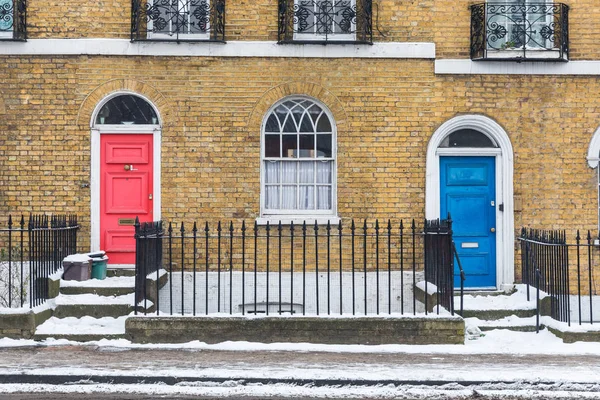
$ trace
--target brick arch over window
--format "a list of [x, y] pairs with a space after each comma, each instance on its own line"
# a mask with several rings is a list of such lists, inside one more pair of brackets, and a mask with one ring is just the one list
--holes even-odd
[[82, 127], [89, 128], [94, 111], [98, 104], [111, 94], [117, 92], [129, 92], [141, 95], [147, 99], [160, 111], [162, 126], [169, 126], [173, 121], [173, 112], [169, 106], [165, 97], [153, 87], [143, 82], [126, 79], [117, 79], [106, 82], [99, 86], [90, 93], [83, 102], [79, 110], [77, 118], [77, 125]]
[[306, 96], [311, 97], [328, 107], [332, 114], [336, 124], [338, 137], [343, 137], [346, 131], [347, 115], [339, 99], [334, 95], [323, 87], [317, 84], [301, 82], [288, 82], [272, 88], [265, 92], [256, 103], [249, 117], [247, 127], [247, 133], [250, 141], [258, 145], [260, 141], [261, 125], [266, 114], [273, 105], [285, 97], [296, 96]]

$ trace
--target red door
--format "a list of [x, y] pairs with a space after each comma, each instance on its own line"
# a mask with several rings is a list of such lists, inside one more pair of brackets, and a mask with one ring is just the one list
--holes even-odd
[[141, 222], [153, 220], [153, 135], [129, 134], [102, 134], [101, 138], [100, 205], [100, 248], [106, 251], [110, 264], [135, 264], [134, 222], [137, 215]]

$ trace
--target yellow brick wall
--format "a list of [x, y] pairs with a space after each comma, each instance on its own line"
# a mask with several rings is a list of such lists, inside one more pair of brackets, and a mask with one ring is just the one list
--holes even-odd
[[[131, 0], [111, 0], [100, 3], [86, 0], [77, 4], [70, 2], [31, 0], [28, 4], [28, 38], [129, 38], [131, 26]], [[407, 2], [391, 0], [375, 0], [373, 7], [373, 21], [374, 41], [392, 41], [431, 42], [433, 38], [433, 8], [434, 0], [422, 0]], [[278, 22], [278, 2], [274, 0], [238, 0], [234, 1], [228, 0], [226, 4], [226, 40], [247, 40], [252, 41], [277, 40]]]
[[275, 101], [288, 94], [312, 95], [330, 107], [338, 123], [338, 207], [341, 217], [397, 218], [422, 217], [424, 208], [425, 156], [428, 140], [439, 125], [456, 115], [472, 113], [487, 115], [505, 128], [514, 147], [516, 216], [515, 226], [538, 226], [568, 230], [597, 228], [597, 172], [588, 168], [585, 157], [593, 133], [599, 125], [600, 83], [592, 77], [504, 76], [476, 76], [462, 77], [434, 76], [431, 60], [370, 60], [368, 69], [361, 60], [262, 59], [71, 57], [65, 58], [5, 57], [1, 60], [9, 67], [0, 71], [5, 112], [0, 120], [3, 156], [2, 211], [77, 211], [85, 225], [89, 226], [90, 141], [89, 120], [93, 108], [104, 95], [119, 89], [132, 89], [154, 100], [165, 119], [162, 148], [163, 216], [169, 220], [205, 220], [255, 218], [259, 213], [260, 123], [265, 112]]
[[[470, 5], [482, 3], [484, 1], [456, 0], [436, 0], [435, 5], [433, 27], [434, 25], [434, 38], [436, 45], [436, 58], [469, 58], [470, 34], [470, 22], [471, 16]], [[597, 0], [577, 0], [562, 2], [570, 7], [569, 14], [569, 40], [570, 46], [569, 55], [571, 60], [583, 60], [598, 59], [600, 55], [600, 49], [597, 45], [597, 32], [600, 27], [600, 7]]]

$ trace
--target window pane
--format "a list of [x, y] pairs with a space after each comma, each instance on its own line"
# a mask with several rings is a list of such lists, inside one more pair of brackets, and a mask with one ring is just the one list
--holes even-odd
[[277, 118], [275, 114], [271, 114], [268, 119], [265, 127], [265, 131], [268, 132], [275, 132], [279, 133], [281, 131], [280, 130]]
[[279, 183], [279, 162], [266, 161], [265, 164], [265, 182], [269, 184], [275, 183]]
[[265, 157], [280, 157], [280, 135], [265, 135]]
[[296, 183], [296, 162], [281, 162], [281, 181], [284, 183]]
[[332, 163], [331, 161], [329, 162], [318, 162], [316, 163], [317, 169], [317, 183], [332, 183]]
[[315, 131], [313, 124], [308, 113], [305, 113], [301, 121], [300, 126], [300, 132], [311, 132], [311, 133]]
[[439, 147], [443, 148], [456, 147], [469, 147], [482, 148], [491, 147], [493, 148], [497, 147], [488, 136], [478, 131], [471, 129], [461, 129], [454, 132], [447, 136], [441, 143]]
[[317, 124], [317, 132], [331, 132], [332, 130], [331, 125], [329, 119], [325, 113], [323, 113], [319, 119], [318, 123]]
[[332, 157], [332, 134], [318, 134], [317, 137], [317, 157]]
[[282, 157], [285, 158], [295, 158], [297, 155], [297, 135], [282, 135], [283, 143], [283, 152]]
[[286, 119], [283, 127], [282, 132], [287, 133], [297, 133], [297, 129], [292, 116], [290, 114]]
[[299, 200], [300, 203], [298, 208], [304, 210], [310, 210], [315, 209], [314, 204], [314, 186], [299, 186], [300, 193]]
[[298, 162], [299, 172], [299, 182], [302, 183], [314, 183], [314, 162], [300, 162], [299, 164]]
[[304, 134], [303, 134], [301, 135], [300, 136], [300, 152], [299, 156], [302, 157], [314, 157], [314, 145], [315, 135], [313, 134], [308, 135]]
[[14, 12], [13, 7], [13, 0], [0, 0], [0, 32], [9, 32], [13, 30], [13, 16]]
[[278, 209], [279, 199], [279, 187], [277, 186], [266, 186], [265, 203], [265, 208], [270, 209]]
[[294, 184], [294, 186], [282, 186], [282, 204], [281, 209], [296, 209], [296, 201], [297, 197], [296, 192], [297, 188]]
[[317, 186], [317, 209], [322, 210], [330, 210], [332, 202], [331, 197], [331, 186]]
[[131, 95], [119, 95], [109, 100], [101, 109], [96, 118], [96, 124], [122, 124], [126, 125], [139, 124], [157, 124], [158, 120], [157, 116], [152, 106], [146, 101], [139, 97]]

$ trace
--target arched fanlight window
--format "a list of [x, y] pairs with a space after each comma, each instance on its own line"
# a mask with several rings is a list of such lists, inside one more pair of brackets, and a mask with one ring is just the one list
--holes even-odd
[[330, 115], [325, 108], [312, 100], [304, 98], [288, 98], [276, 104], [265, 118], [262, 131], [262, 161], [263, 165], [262, 190], [262, 215], [333, 215], [336, 209], [335, 202], [335, 156], [335, 125]]
[[152, 105], [142, 98], [131, 94], [124, 94], [113, 97], [104, 104], [98, 113], [96, 117], [95, 123], [99, 125], [154, 125], [158, 124], [158, 117]]
[[460, 129], [450, 134], [444, 138], [439, 147], [442, 148], [458, 148], [462, 147], [477, 148], [496, 148], [499, 146], [486, 135], [476, 130], [470, 129]]

